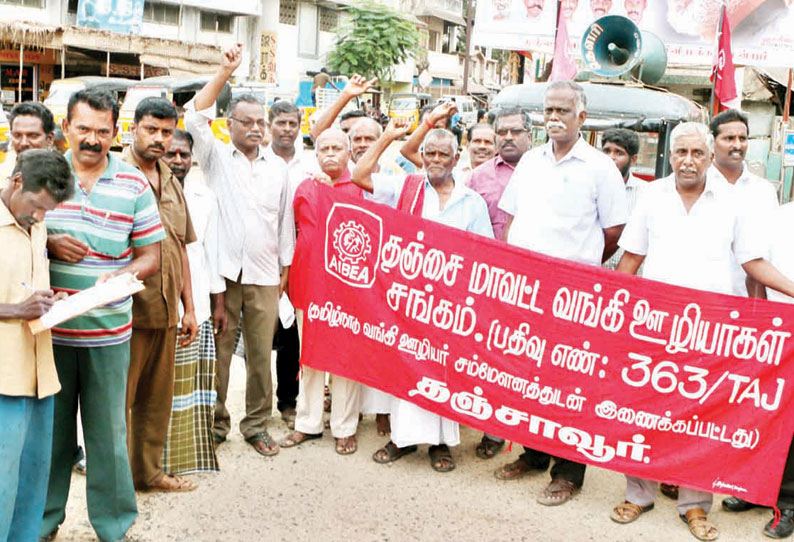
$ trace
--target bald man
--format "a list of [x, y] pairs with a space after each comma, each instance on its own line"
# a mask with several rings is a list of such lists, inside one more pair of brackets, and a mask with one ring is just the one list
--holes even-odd
[[[315, 142], [316, 156], [322, 173], [303, 181], [296, 191], [294, 201], [296, 227], [299, 235], [302, 226], [316, 220], [307, 204], [314, 199], [318, 183], [329, 184], [340, 193], [362, 198], [362, 190], [351, 182], [351, 174], [348, 168], [350, 145], [348, 136], [338, 129], [328, 129], [321, 133]], [[304, 366], [300, 380], [296, 411], [295, 430], [278, 443], [283, 448], [293, 447], [308, 440], [321, 438], [323, 430], [324, 372]], [[360, 385], [353, 381], [333, 375], [330, 425], [331, 431], [336, 440], [336, 452], [342, 455], [353, 454], [357, 449], [356, 435], [359, 413]], [[293, 289], [289, 292], [297, 311], [298, 330], [302, 340], [303, 301], [301, 294]], [[292, 268], [301, 268], [300, 255], [296, 253]]]

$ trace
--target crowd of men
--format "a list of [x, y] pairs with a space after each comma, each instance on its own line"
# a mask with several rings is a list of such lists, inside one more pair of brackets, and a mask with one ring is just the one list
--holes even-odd
[[[132, 144], [119, 155], [110, 151], [116, 134], [118, 104], [108, 93], [86, 90], [73, 94], [61, 129], [70, 149], [63, 156], [52, 148], [55, 127], [51, 113], [39, 103], [19, 103], [10, 114], [11, 142], [16, 154], [0, 191], [0, 269], [0, 335], [6, 354], [0, 376], [0, 541], [54, 540], [63, 521], [77, 445], [79, 407], [87, 455], [87, 503], [90, 522], [101, 541], [122, 541], [137, 515], [135, 491], [179, 492], [197, 489], [186, 473], [218, 469], [215, 451], [227, 439], [233, 424], [226, 405], [231, 361], [240, 334], [245, 346], [245, 413], [238, 430], [257, 453], [267, 456], [322, 436], [326, 409], [337, 454], [355, 454], [360, 414], [375, 414], [378, 434], [390, 439], [371, 456], [376, 463], [391, 463], [427, 444], [431, 469], [447, 473], [456, 467], [451, 448], [461, 443], [458, 423], [340, 376], [331, 376], [329, 398], [324, 373], [299, 365], [304, 293], [289, 288], [296, 323], [281, 320], [278, 310], [288, 289], [290, 268], [302, 265], [294, 247], [302, 226], [312, 223], [311, 202], [320, 185], [330, 185], [341, 194], [369, 199], [424, 218], [555, 257], [708, 291], [793, 302], [794, 259], [783, 235], [794, 223], [794, 206], [778, 207], [774, 188], [747, 169], [748, 120], [734, 109], [715, 116], [710, 125], [682, 123], [671, 132], [670, 176], [648, 183], [631, 174], [641, 148], [637, 134], [621, 128], [603, 132], [598, 150], [580, 135], [588, 109], [583, 87], [566, 80], [547, 85], [543, 122], [548, 141], [532, 148], [532, 119], [522, 109], [503, 109], [468, 130], [469, 165], [461, 165], [458, 139], [447, 129], [456, 109], [446, 102], [424, 111], [418, 126], [400, 147], [402, 167], [382, 155], [410, 132], [408, 122], [394, 120], [385, 128], [361, 111], [343, 111], [377, 82], [355, 75], [313, 125], [314, 156], [302, 152], [299, 109], [285, 100], [266, 108], [251, 94], [235, 98], [228, 109], [229, 144], [219, 141], [210, 130], [217, 97], [242, 60], [240, 45], [225, 52], [216, 74], [186, 106], [183, 132], [174, 105], [162, 98], [146, 98], [136, 108]], [[583, 488], [586, 465], [526, 447], [517, 460], [495, 469], [495, 478], [511, 481], [550, 468], [550, 481], [536, 499], [543, 505], [562, 505]], [[129, 272], [144, 282], [144, 291], [33, 335], [25, 322], [45, 314], [58, 299]], [[679, 515], [697, 540], [715, 540], [719, 531], [708, 518], [712, 494], [669, 484], [661, 492], [676, 499]], [[624, 525], [654, 507], [657, 483], [627, 476], [625, 499], [611, 510], [611, 519]], [[794, 459], [787, 459], [778, 504], [782, 516], [763, 526], [765, 535], [781, 539], [794, 533]], [[276, 407], [293, 432], [277, 442], [268, 431], [274, 402], [271, 350], [277, 350]], [[499, 436], [485, 434], [474, 451], [480, 459], [493, 459], [505, 444]], [[722, 502], [723, 509], [738, 512], [758, 506], [731, 496]], [[189, 175], [194, 161], [201, 167], [203, 182]]]

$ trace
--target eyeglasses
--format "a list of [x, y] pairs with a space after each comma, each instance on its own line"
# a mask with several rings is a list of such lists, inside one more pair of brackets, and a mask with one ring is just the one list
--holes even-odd
[[229, 117], [229, 119], [233, 120], [240, 123], [244, 128], [249, 129], [255, 124], [264, 130], [266, 124], [264, 119], [254, 120], [244, 120], [233, 117]]
[[514, 136], [519, 136], [527, 132], [527, 130], [523, 128], [502, 128], [494, 131], [498, 136], [503, 137], [508, 135], [508, 132]]

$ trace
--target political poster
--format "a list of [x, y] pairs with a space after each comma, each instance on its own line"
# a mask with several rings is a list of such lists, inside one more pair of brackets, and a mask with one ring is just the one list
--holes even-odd
[[140, 34], [143, 16], [144, 0], [79, 0], [77, 15], [77, 26], [109, 31], [124, 34]]

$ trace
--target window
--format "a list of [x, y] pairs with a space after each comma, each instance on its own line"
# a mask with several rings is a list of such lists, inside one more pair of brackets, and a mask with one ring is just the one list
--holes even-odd
[[297, 0], [280, 0], [279, 7], [279, 23], [294, 26], [297, 24]]
[[78, 9], [78, 0], [68, 0], [67, 9], [67, 13], [77, 13]]
[[201, 11], [200, 16], [200, 27], [202, 31], [226, 33], [232, 33], [233, 27], [233, 16], [213, 12]]
[[439, 43], [440, 33], [436, 31], [430, 30], [429, 33], [428, 51], [437, 51], [439, 47]]
[[149, 23], [171, 25], [178, 25], [180, 17], [180, 10], [179, 6], [149, 2], [144, 2], [143, 21]]
[[0, 0], [0, 4], [7, 4], [27, 7], [38, 8], [44, 8], [44, 0]]
[[329, 32], [333, 32], [338, 25], [338, 12], [332, 9], [324, 7], [319, 7], [320, 31]]
[[316, 57], [318, 54], [318, 10], [316, 5], [305, 3], [301, 3], [298, 12], [298, 55], [305, 57]]

